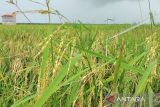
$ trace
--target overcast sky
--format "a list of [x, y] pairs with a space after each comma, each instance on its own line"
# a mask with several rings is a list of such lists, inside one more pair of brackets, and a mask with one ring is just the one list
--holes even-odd
[[[138, 0], [53, 0], [53, 2], [51, 6], [58, 10], [71, 21], [75, 22], [79, 20], [84, 23], [104, 23], [104, 22], [107, 18], [111, 18], [115, 20], [114, 24], [115, 23], [135, 23], [147, 18], [149, 12], [147, 0], [140, 0], [140, 2], [142, 13], [142, 15], [140, 11], [139, 4]], [[23, 10], [29, 10], [44, 9], [42, 6], [29, 2], [26, 0], [17, 0], [19, 1], [19, 5], [22, 9]], [[7, 0], [0, 0], [0, 15], [2, 15], [6, 13], [10, 13], [16, 11], [15, 7], [5, 2]], [[46, 23], [49, 21], [48, 20], [47, 16], [37, 14], [33, 13], [34, 14], [27, 14], [27, 15], [33, 23]], [[160, 22], [160, 1], [158, 0], [151, 0], [151, 7], [154, 14], [157, 22]], [[21, 14], [17, 14], [17, 22], [23, 23], [27, 23], [27, 20]], [[52, 16], [52, 22], [55, 23], [61, 22], [57, 16]], [[38, 0], [43, 2], [45, 0]], [[1, 23], [1, 19], [0, 17], [0, 21]]]

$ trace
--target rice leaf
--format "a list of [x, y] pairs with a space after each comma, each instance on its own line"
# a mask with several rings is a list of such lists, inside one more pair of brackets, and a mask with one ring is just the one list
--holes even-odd
[[[44, 91], [42, 95], [39, 100], [38, 100], [34, 106], [35, 107], [40, 107], [47, 101], [50, 96], [58, 90], [61, 86], [60, 84], [64, 78], [67, 74], [68, 66], [69, 68], [69, 63], [65, 65], [61, 68], [61, 70], [60, 71], [49, 85]], [[77, 55], [77, 56], [72, 58], [70, 62], [71, 62], [70, 65], [70, 67], [73, 67], [78, 60], [80, 59], [81, 55]]]

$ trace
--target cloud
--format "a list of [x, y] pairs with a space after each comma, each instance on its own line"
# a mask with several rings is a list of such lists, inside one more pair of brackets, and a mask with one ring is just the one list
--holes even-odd
[[[89, 1], [87, 2], [94, 4], [92, 5], [99, 7], [107, 5], [106, 4], [118, 2], [126, 1], [130, 1], [134, 2], [139, 0], [85, 0], [85, 1]], [[143, 0], [140, 0], [141, 1]]]

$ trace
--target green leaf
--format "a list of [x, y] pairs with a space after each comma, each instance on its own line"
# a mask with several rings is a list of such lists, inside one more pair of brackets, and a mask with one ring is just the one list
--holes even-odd
[[78, 93], [78, 91], [80, 87], [80, 83], [75, 83], [73, 84], [72, 85], [70, 91], [71, 93], [67, 96], [66, 107], [71, 107], [73, 102], [76, 98]]
[[148, 94], [149, 102], [148, 100], [149, 104], [149, 107], [153, 107], [153, 94], [154, 94], [152, 89], [151, 86], [148, 86]]
[[40, 107], [47, 101], [49, 97], [59, 89], [61, 88], [61, 85], [60, 84], [66, 75], [67, 75], [68, 67], [71, 67], [75, 65], [77, 61], [81, 58], [81, 55], [77, 55], [77, 56], [71, 59], [70, 64], [69, 63], [63, 66], [62, 67], [60, 71], [55, 77], [51, 83], [49, 85], [44, 91], [42, 95], [39, 100], [38, 100], [34, 106], [35, 107]]
[[133, 65], [143, 57], [147, 54], [147, 52], [144, 52], [138, 56], [135, 57], [135, 59], [134, 57], [132, 61], [130, 61], [130, 65]]
[[147, 81], [153, 69], [156, 67], [157, 61], [152, 61], [154, 62], [151, 62], [146, 70], [143, 74], [142, 78], [139, 82], [136, 88], [135, 95], [136, 96], [140, 94], [145, 90], [147, 83]]
[[12, 105], [11, 107], [16, 107], [21, 105], [22, 104], [23, 104], [28, 101], [34, 98], [36, 95], [35, 94], [30, 96], [29, 96], [19, 100]]

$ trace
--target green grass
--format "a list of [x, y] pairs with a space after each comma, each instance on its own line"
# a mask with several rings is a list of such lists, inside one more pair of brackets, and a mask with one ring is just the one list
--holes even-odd
[[[152, 96], [151, 93], [160, 93], [160, 26], [156, 25], [151, 31], [150, 25], [145, 25], [126, 33], [122, 36], [110, 39], [113, 36], [131, 26], [132, 25], [82, 25], [75, 24], [71, 25], [26, 25], [6, 26], [0, 25], [0, 103], [1, 107], [6, 107], [10, 106], [17, 107], [61, 107], [101, 107], [105, 105], [105, 97], [109, 94], [116, 94], [137, 96], [146, 95]], [[153, 106], [151, 97], [147, 99], [146, 104], [142, 102], [139, 103], [140, 107]], [[129, 102], [125, 104], [117, 103], [111, 106], [127, 107], [136, 105], [135, 103]]]

